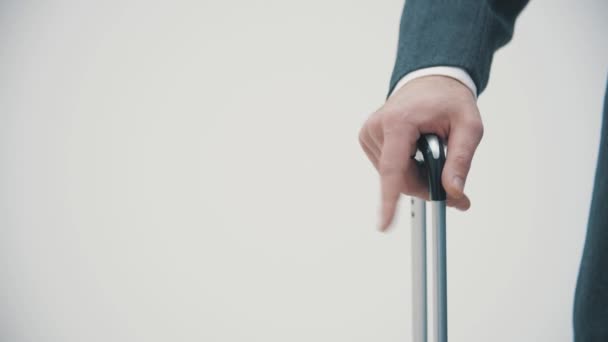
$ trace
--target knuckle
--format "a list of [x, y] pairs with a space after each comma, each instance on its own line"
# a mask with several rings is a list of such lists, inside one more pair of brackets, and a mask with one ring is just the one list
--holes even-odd
[[367, 133], [370, 137], [371, 138], [378, 136], [382, 134], [382, 127], [380, 115], [374, 114], [373, 115], [369, 117], [364, 127], [364, 128], [367, 132]]
[[484, 128], [482, 120], [478, 117], [473, 117], [465, 120], [465, 124], [468, 128], [475, 136], [476, 138], [481, 139], [484, 133]]
[[367, 122], [367, 126], [372, 130], [377, 130], [375, 129], [381, 128], [381, 123], [382, 123], [381, 119], [382, 115], [382, 112], [376, 112], [370, 116]]
[[477, 131], [479, 139], [481, 140], [483, 138], [485, 129], [483, 124], [480, 119], [479, 124], [478, 128], [477, 126]]
[[361, 144], [366, 144], [371, 143], [370, 128], [369, 122], [368, 120], [360, 129], [358, 135], [358, 139]]
[[358, 140], [360, 147], [365, 150], [367, 149], [367, 145], [365, 141], [365, 140], [360, 137]]
[[366, 141], [366, 137], [365, 130], [363, 127], [362, 129], [360, 129], [358, 136], [358, 140], [361, 145], [365, 145]]
[[478, 137], [482, 137], [484, 132], [484, 127], [482, 121], [479, 119], [475, 119], [477, 120], [473, 120], [470, 124], [471, 128], [478, 136]]

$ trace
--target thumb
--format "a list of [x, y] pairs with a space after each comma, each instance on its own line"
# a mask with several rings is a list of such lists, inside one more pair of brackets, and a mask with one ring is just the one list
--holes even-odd
[[449, 137], [446, 162], [442, 176], [442, 182], [449, 197], [459, 199], [464, 196], [464, 187], [471, 165], [474, 153], [481, 140], [483, 133], [483, 126], [480, 119], [458, 123], [451, 128]]

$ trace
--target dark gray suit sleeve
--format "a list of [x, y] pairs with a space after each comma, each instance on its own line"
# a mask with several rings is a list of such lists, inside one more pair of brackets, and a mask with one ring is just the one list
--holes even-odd
[[493, 55], [496, 50], [507, 43], [512, 37], [515, 20], [529, 0], [406, 0], [401, 20], [397, 57], [390, 83], [389, 94], [401, 78], [409, 72], [422, 68], [436, 66], [453, 66], [462, 68], [467, 71], [475, 83], [479, 94], [484, 90], [487, 84]]

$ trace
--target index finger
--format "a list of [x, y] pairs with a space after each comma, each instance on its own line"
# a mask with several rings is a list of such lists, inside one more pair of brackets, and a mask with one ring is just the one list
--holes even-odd
[[402, 125], [390, 127], [384, 131], [384, 142], [381, 153], [379, 164], [379, 171], [381, 179], [381, 222], [379, 228], [382, 231], [386, 230], [390, 225], [393, 219], [401, 192], [404, 191], [411, 193], [419, 191], [420, 185], [418, 182], [418, 171], [414, 161], [411, 157], [416, 152], [416, 142], [420, 134], [414, 125], [402, 123]]

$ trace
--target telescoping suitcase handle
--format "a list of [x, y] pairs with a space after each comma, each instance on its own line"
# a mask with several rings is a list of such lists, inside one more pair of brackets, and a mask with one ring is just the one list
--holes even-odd
[[[446, 256], [446, 194], [441, 182], [441, 176], [445, 162], [445, 148], [439, 137], [433, 134], [426, 134], [419, 139], [417, 145], [419, 153], [416, 159], [423, 165], [428, 177], [429, 194], [432, 210], [432, 265], [433, 331], [434, 342], [447, 342], [447, 297]], [[412, 198], [412, 245], [413, 279], [413, 342], [427, 342], [427, 266], [426, 243], [426, 203], [423, 199]]]

